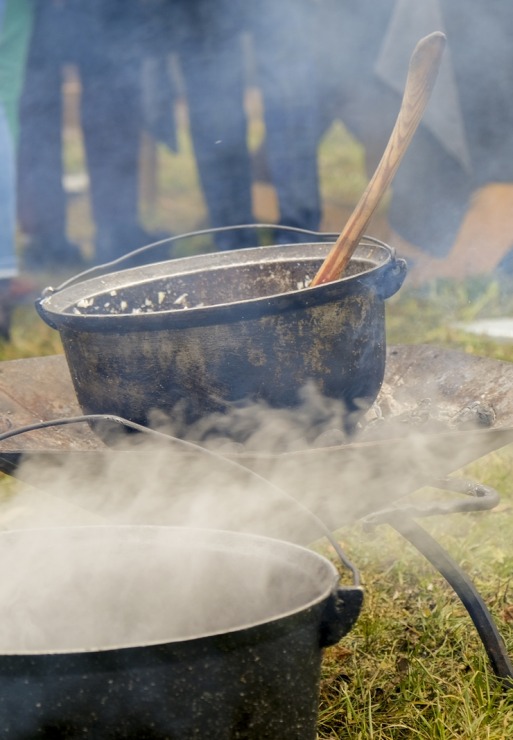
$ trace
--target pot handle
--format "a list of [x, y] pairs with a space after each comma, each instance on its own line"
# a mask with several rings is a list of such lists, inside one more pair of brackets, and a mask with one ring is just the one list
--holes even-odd
[[380, 276], [379, 283], [377, 287], [380, 298], [387, 299], [394, 295], [401, 287], [405, 279], [407, 271], [407, 264], [405, 260], [401, 258], [396, 258], [394, 254], [390, 262], [385, 267], [383, 272]]
[[186, 239], [204, 236], [208, 236], [230, 231], [252, 230], [269, 234], [270, 230], [276, 230], [305, 235], [321, 242], [336, 239], [338, 234], [330, 232], [318, 232], [297, 227], [275, 224], [258, 223], [209, 228], [175, 235], [167, 238], [141, 247], [131, 251], [114, 260], [98, 265], [89, 268], [71, 277], [57, 287], [46, 287], [43, 296], [58, 292], [87, 278], [99, 276], [109, 272], [113, 269], [124, 269], [124, 263], [133, 258], [150, 252], [158, 247], [162, 247]]
[[364, 593], [362, 588], [358, 586], [350, 587], [339, 587], [334, 590], [327, 601], [321, 618], [319, 642], [320, 647], [323, 648], [335, 645], [353, 628], [359, 617], [363, 603]]
[[43, 306], [42, 301], [49, 295], [53, 292], [54, 289], [46, 288], [41, 296], [35, 300], [34, 304], [36, 311], [42, 320], [47, 324], [54, 330], [59, 330], [60, 328], [51, 318], [51, 313], [47, 312]]

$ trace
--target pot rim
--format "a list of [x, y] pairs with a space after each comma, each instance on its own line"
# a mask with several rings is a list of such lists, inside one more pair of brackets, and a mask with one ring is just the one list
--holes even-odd
[[244, 320], [323, 304], [376, 286], [384, 269], [403, 261], [395, 259], [395, 250], [384, 243], [366, 236], [355, 251], [352, 259], [368, 263], [369, 268], [332, 282], [281, 293], [210, 305], [142, 313], [90, 314], [73, 313], [72, 308], [79, 301], [138, 284], [150, 284], [156, 280], [197, 274], [210, 270], [229, 270], [242, 266], [302, 261], [313, 262], [324, 259], [334, 242], [310, 243], [268, 246], [196, 255], [127, 269], [88, 279], [52, 292], [50, 287], [36, 303], [38, 312], [45, 322], [56, 329], [67, 328], [73, 330], [121, 332], [154, 330], [198, 326]]
[[91, 653], [107, 653], [197, 642], [219, 637], [241, 635], [247, 631], [274, 625], [289, 618], [305, 613], [326, 601], [336, 592], [340, 577], [334, 564], [325, 557], [308, 548], [285, 540], [239, 531], [165, 525], [136, 525], [97, 524], [91, 525], [75, 525], [68, 527], [54, 527], [15, 529], [0, 532], [0, 540], [25, 538], [29, 540], [46, 535], [50, 543], [55, 543], [59, 536], [74, 543], [85, 539], [92, 547], [99, 536], [109, 537], [113, 535], [128, 543], [135, 537], [135, 542], [149, 542], [161, 548], [168, 544], [171, 554], [173, 546], [193, 547], [197, 541], [191, 542], [191, 533], [200, 538], [200, 544], [208, 550], [221, 546], [236, 555], [242, 547], [246, 553], [248, 547], [255, 551], [260, 548], [270, 555], [297, 556], [297, 560], [324, 568], [323, 581], [318, 592], [305, 603], [277, 614], [230, 628], [213, 629], [197, 635], [142, 641], [128, 640], [106, 646], [41, 650], [7, 650], [0, 648], [0, 661], [4, 658], [24, 658], [35, 656], [85, 655]]

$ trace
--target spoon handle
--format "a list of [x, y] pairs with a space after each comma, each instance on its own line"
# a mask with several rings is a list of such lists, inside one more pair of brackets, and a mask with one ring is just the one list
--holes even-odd
[[419, 41], [411, 56], [402, 102], [396, 121], [383, 155], [373, 176], [335, 243], [312, 281], [311, 286], [333, 281], [340, 278], [376, 208], [379, 204], [394, 176], [419, 124], [432, 92], [437, 76], [446, 40], [445, 34], [439, 32], [434, 32]]

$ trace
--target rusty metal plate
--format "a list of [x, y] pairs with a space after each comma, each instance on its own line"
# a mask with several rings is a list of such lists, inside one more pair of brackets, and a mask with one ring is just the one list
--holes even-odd
[[[64, 356], [57, 355], [49, 357], [32, 358], [0, 362], [0, 433], [39, 421], [75, 416], [81, 414], [74, 392], [67, 365]], [[103, 446], [99, 439], [91, 432], [86, 424], [82, 424], [71, 427], [56, 427], [29, 433], [0, 442], [0, 451], [46, 450], [97, 449]]]
[[[455, 414], [471, 402], [482, 401], [493, 407], [495, 418], [492, 425], [494, 429], [513, 426], [513, 364], [428, 345], [401, 345], [388, 348], [383, 390], [392, 394], [397, 406], [396, 413], [410, 409], [426, 398], [443, 408], [448, 414]], [[67, 365], [63, 354], [47, 357], [22, 359], [0, 363], [0, 432], [42, 420], [76, 416], [81, 413], [73, 388]], [[0, 443], [0, 451], [93, 450], [106, 448], [103, 442], [84, 423], [71, 426], [48, 428], [43, 431], [31, 432]], [[409, 431], [405, 425], [404, 434]]]
[[425, 398], [430, 398], [437, 403], [456, 413], [469, 404], [478, 401], [484, 402], [492, 407], [495, 415], [494, 428], [513, 426], [513, 363], [467, 354], [461, 351], [444, 349], [431, 345], [402, 345], [390, 347], [387, 354], [385, 382], [391, 388], [398, 403], [407, 405]]
[[[477, 400], [494, 408], [494, 418], [491, 427], [431, 430], [405, 425], [393, 427], [394, 436], [280, 455], [244, 453], [227, 456], [267, 478], [314, 512], [333, 530], [388, 505], [428, 483], [435, 477], [445, 476], [478, 458], [513, 441], [513, 364], [467, 355], [461, 352], [422, 345], [389, 347], [383, 391], [391, 393], [398, 409], [410, 410], [428, 397], [451, 415]], [[42, 420], [74, 416], [80, 413], [64, 356], [53, 356], [0, 363], [0, 431]], [[39, 465], [61, 471], [64, 464], [72, 464], [100, 479], [105, 474], [113, 457], [133, 458], [135, 452], [109, 449], [85, 423], [28, 433], [0, 443], [0, 469], [37, 485]], [[247, 529], [305, 542], [319, 534], [308, 520], [300, 528], [296, 518], [286, 515], [270, 531], [266, 524], [253, 520]], [[179, 495], [172, 468], [155, 470], [153, 461], [146, 452], [137, 453], [141, 460], [135, 473], [143, 490], [149, 476], [158, 475], [173, 494]], [[18, 467], [20, 460], [30, 460], [32, 465]], [[192, 464], [196, 453], [188, 453]], [[212, 468], [224, 464], [211, 461]]]

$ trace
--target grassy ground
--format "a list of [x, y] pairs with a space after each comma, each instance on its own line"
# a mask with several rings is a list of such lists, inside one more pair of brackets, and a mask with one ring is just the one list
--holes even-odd
[[[505, 739], [513, 736], [513, 694], [502, 693], [487, 664], [482, 647], [463, 607], [438, 573], [394, 531], [383, 525], [370, 532], [359, 526], [338, 533], [345, 548], [362, 572], [366, 596], [364, 611], [354, 630], [336, 647], [327, 649], [323, 667], [319, 725], [319, 739], [349, 737], [364, 740], [435, 739]], [[496, 487], [502, 495], [502, 503], [492, 512], [435, 518], [425, 523], [475, 581], [513, 654], [513, 597], [510, 586], [513, 572], [512, 449], [504, 449], [475, 462], [465, 473]], [[510, 288], [485, 277], [460, 284], [438, 282], [416, 291], [406, 286], [387, 303], [387, 330], [389, 343], [429, 342], [502, 359], [513, 360], [513, 345], [470, 337], [452, 327], [453, 322], [511, 312]], [[142, 210], [148, 227], [167, 228], [178, 233], [205, 225], [205, 213], [185, 124], [182, 117], [179, 154], [159, 151], [157, 180], [145, 183], [150, 192], [157, 186], [158, 200], [145, 199]], [[341, 127], [335, 127], [322, 145], [320, 159], [326, 230], [339, 229], [365, 184], [362, 150]], [[14, 318], [12, 342], [0, 344], [0, 359], [45, 355], [62, 351], [57, 334], [40, 322], [31, 306], [18, 308]], [[79, 194], [70, 200], [70, 235], [81, 242], [86, 252], [92, 248], [92, 229], [87, 197]], [[261, 221], [272, 220], [276, 213], [275, 199], [268, 185], [260, 184], [255, 189], [256, 214]], [[76, 130], [67, 133], [66, 159], [69, 172], [80, 172], [83, 167], [82, 145]], [[257, 105], [251, 128], [251, 145], [256, 149], [263, 133]], [[42, 285], [56, 283], [61, 276], [37, 276]], [[378, 216], [373, 233], [380, 236], [385, 210]], [[10, 495], [16, 494], [11, 482]]]
[[[504, 691], [488, 665], [484, 649], [461, 602], [435, 569], [411, 546], [387, 525], [368, 531], [362, 527], [339, 533], [343, 544], [361, 569], [366, 596], [365, 609], [355, 628], [339, 645], [327, 650], [323, 667], [319, 735], [323, 739], [344, 737], [381, 740], [490, 738], [496, 740], [509, 738], [513, 729], [513, 696]], [[511, 653], [513, 646], [511, 576], [513, 571], [511, 487], [512, 449], [504, 449], [471, 466], [465, 472], [494, 485], [503, 495], [502, 503], [493, 512], [439, 517], [422, 523], [450, 553], [472, 579], [491, 612]]]

